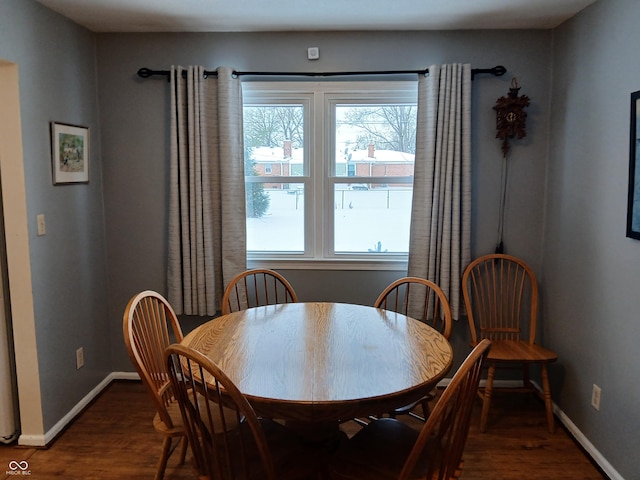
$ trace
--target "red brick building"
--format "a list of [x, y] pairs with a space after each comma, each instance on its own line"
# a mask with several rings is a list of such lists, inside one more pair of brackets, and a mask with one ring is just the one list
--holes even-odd
[[[354, 183], [361, 183], [366, 184], [371, 188], [381, 187], [381, 184], [369, 185], [366, 177], [386, 177], [413, 176], [414, 170], [414, 154], [387, 150], [376, 150], [374, 145], [370, 144], [367, 150], [352, 150], [342, 147], [338, 148], [336, 154], [336, 175], [354, 177]], [[252, 159], [255, 163], [254, 167], [258, 176], [302, 176], [304, 152], [302, 148], [293, 148], [290, 141], [286, 141], [282, 147], [260, 147], [252, 149]], [[265, 188], [288, 188], [288, 184], [275, 183], [265, 184]]]

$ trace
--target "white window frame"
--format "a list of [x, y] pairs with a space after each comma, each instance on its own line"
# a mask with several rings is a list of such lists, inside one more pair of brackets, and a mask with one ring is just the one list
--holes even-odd
[[[281, 177], [270, 175], [264, 183], [304, 183], [305, 252], [301, 253], [263, 252], [247, 252], [248, 267], [323, 269], [399, 270], [406, 269], [408, 255], [383, 253], [337, 253], [333, 250], [334, 228], [334, 186], [341, 183], [348, 184], [361, 177], [335, 176], [335, 130], [334, 105], [347, 103], [358, 104], [389, 102], [417, 104], [417, 81], [353, 81], [243, 82], [243, 101], [245, 105], [260, 104], [304, 104], [304, 175]], [[389, 177], [366, 177], [366, 183], [389, 183]], [[394, 177], [398, 182], [412, 183], [413, 177]], [[247, 177], [247, 182], [261, 179]]]

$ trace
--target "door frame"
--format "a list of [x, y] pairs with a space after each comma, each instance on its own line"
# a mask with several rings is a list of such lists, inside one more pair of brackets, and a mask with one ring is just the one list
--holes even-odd
[[4, 218], [11, 313], [13, 320], [13, 331], [21, 433], [18, 441], [19, 445], [45, 446], [45, 439], [37, 348], [30, 257], [25, 177], [23, 158], [18, 65], [0, 59], [0, 181], [3, 204], [12, 206], [2, 213]]

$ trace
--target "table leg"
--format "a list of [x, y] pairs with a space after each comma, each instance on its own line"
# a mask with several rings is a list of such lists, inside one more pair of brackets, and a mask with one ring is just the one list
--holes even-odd
[[296, 432], [303, 440], [312, 444], [332, 450], [337, 447], [341, 440], [347, 435], [340, 430], [338, 422], [307, 422], [287, 420], [284, 425], [291, 430]]

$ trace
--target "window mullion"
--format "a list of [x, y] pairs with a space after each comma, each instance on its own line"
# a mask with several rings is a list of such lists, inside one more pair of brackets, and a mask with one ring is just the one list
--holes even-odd
[[324, 93], [320, 91], [314, 92], [313, 111], [314, 127], [312, 137], [313, 144], [312, 149], [314, 157], [311, 163], [312, 174], [314, 179], [313, 182], [314, 208], [312, 221], [314, 228], [313, 236], [314, 242], [314, 258], [324, 258], [325, 247], [327, 238], [325, 228], [327, 224], [326, 213], [326, 174], [327, 170], [326, 159], [329, 153], [327, 147], [325, 139], [326, 131], [325, 126]]

